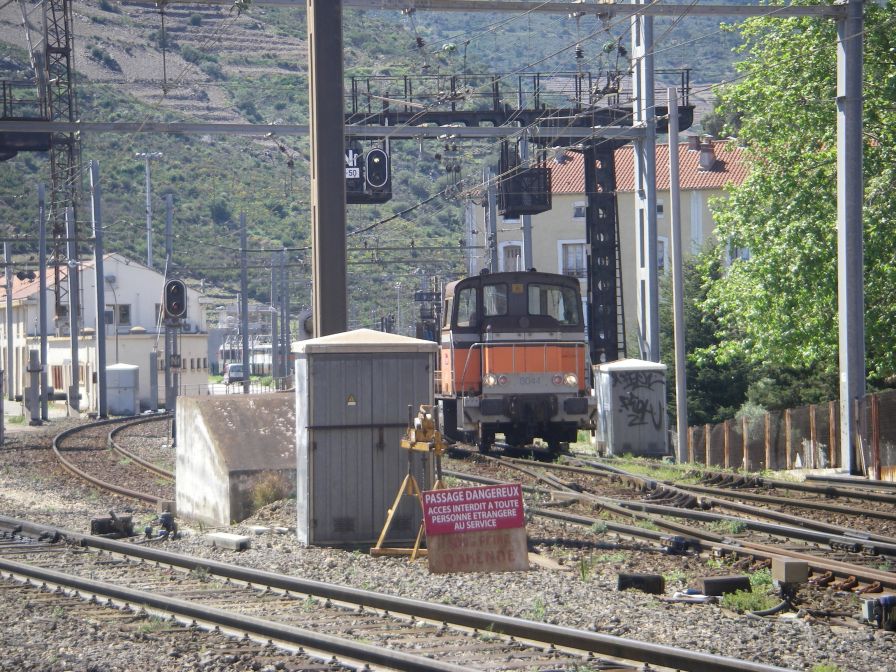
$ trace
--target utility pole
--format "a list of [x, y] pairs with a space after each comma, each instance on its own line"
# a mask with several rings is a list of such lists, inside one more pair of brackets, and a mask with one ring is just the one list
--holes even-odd
[[14, 372], [13, 368], [14, 364], [13, 344], [12, 285], [11, 246], [10, 242], [4, 242], [4, 262], [5, 266], [4, 270], [6, 290], [6, 345], [7, 349], [6, 366], [7, 369], [6, 374], [7, 398], [10, 402], [14, 400]]
[[847, 0], [847, 18], [837, 20], [837, 201], [839, 356], [840, 380], [840, 430], [841, 466], [851, 474], [859, 474], [857, 452], [863, 446], [857, 439], [863, 423], [857, 417], [856, 404], [865, 398], [864, 302], [862, 206], [864, 191], [863, 186], [862, 107], [863, 59], [863, 0]]
[[90, 180], [94, 244], [95, 248], [94, 257], [96, 309], [96, 321], [95, 334], [97, 350], [98, 415], [101, 419], [107, 417], [106, 338], [105, 311], [105, 291], [104, 256], [101, 205], [101, 194], [99, 180], [99, 168], [97, 160], [91, 160], [90, 165]]
[[242, 346], [243, 392], [248, 394], [250, 390], [251, 360], [249, 349], [248, 287], [247, 250], [247, 234], [245, 213], [240, 213], [240, 302], [241, 322], [240, 326]]
[[[644, 134], [634, 140], [634, 158], [636, 219], [637, 281], [639, 339], [642, 359], [659, 362], [660, 349], [659, 344], [658, 308], [659, 302], [657, 258], [656, 189], [656, 126], [654, 76], [653, 16], [635, 14], [631, 19], [631, 35], [634, 67], [633, 71], [634, 123], [644, 128]], [[632, 0], [632, 5], [643, 6], [651, 4], [650, 0]]]
[[170, 266], [173, 253], [173, 195], [169, 193], [166, 197], [166, 213], [165, 236], [165, 270], [167, 271]]
[[281, 251], [280, 264], [280, 279], [281, 285], [280, 304], [281, 308], [280, 327], [283, 361], [283, 370], [285, 378], [290, 375], [290, 361], [291, 343], [290, 322], [289, 317], [290, 313], [289, 278], [289, 272], [287, 262], [287, 251], [285, 248]]
[[495, 272], [499, 270], [497, 238], [497, 187], [490, 168], [485, 168], [485, 179], [487, 186], [487, 194], [488, 220], [486, 242], [488, 253], [488, 265], [490, 271]]
[[280, 254], [276, 252], [271, 252], [271, 276], [270, 280], [271, 284], [270, 306], [271, 312], [271, 356], [272, 378], [276, 380], [284, 377], [281, 367], [281, 342], [282, 342], [278, 319], [280, 300], [279, 271], [280, 271], [278, 262]]
[[[532, 243], [532, 236], [531, 215], [524, 213], [521, 217], [523, 244], [523, 252], [524, 270], [528, 270], [534, 267]], [[529, 160], [529, 151], [528, 132], [524, 132], [519, 142], [520, 156], [523, 165], [528, 166]]]
[[71, 370], [71, 385], [68, 391], [68, 406], [79, 415], [80, 411], [79, 349], [80, 277], [80, 269], [78, 263], [78, 248], [76, 238], [76, 230], [74, 211], [70, 205], [65, 212], [65, 219], [67, 238], [68, 275], [69, 297], [69, 318]]
[[343, 73], [342, 0], [307, 0], [307, 29], [309, 60], [309, 105], [311, 161], [312, 271], [313, 276], [312, 299], [314, 333], [317, 337], [345, 331], [347, 322], [346, 229], [345, 203]]
[[145, 203], [146, 217], [147, 262], [147, 267], [152, 268], [153, 264], [153, 258], [152, 249], [153, 245], [152, 226], [151, 185], [151, 176], [150, 161], [154, 159], [160, 159], [164, 155], [160, 152], [139, 152], [135, 154], [135, 158], [143, 158], [145, 166], [145, 193], [146, 199]]
[[688, 426], [685, 345], [685, 325], [683, 305], [683, 285], [679, 165], [679, 124], [676, 88], [669, 87], [668, 95], [669, 131], [668, 135], [669, 151], [670, 187], [670, 215], [673, 293], [673, 318], [675, 366], [677, 437], [677, 458], [679, 463], [686, 463], [688, 457], [687, 434]]
[[38, 189], [39, 213], [39, 307], [40, 371], [40, 399], [41, 419], [45, 421], [49, 420], [48, 407], [48, 391], [47, 368], [48, 353], [47, 330], [47, 228], [44, 184], [39, 184]]

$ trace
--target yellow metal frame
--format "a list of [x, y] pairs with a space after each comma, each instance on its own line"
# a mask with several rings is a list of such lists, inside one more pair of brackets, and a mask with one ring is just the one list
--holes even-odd
[[409, 555], [411, 560], [426, 556], [427, 551], [421, 547], [425, 530], [424, 522], [421, 522], [413, 548], [383, 547], [384, 542], [392, 523], [394, 515], [403, 496], [411, 496], [417, 498], [423, 510], [422, 492], [417, 481], [412, 472], [414, 453], [433, 455], [437, 477], [432, 489], [439, 490], [445, 487], [441, 479], [441, 457], [444, 451], [444, 445], [441, 435], [436, 428], [436, 422], [432, 414], [433, 406], [421, 405], [417, 417], [412, 419], [406, 435], [401, 441], [400, 447], [409, 451], [408, 472], [399, 488], [392, 505], [388, 510], [383, 528], [376, 544], [369, 552], [373, 557]]

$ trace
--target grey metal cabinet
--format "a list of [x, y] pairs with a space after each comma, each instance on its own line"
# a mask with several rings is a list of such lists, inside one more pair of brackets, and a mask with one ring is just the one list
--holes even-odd
[[[388, 511], [408, 470], [409, 453], [399, 445], [408, 425], [408, 405], [416, 409], [422, 404], [433, 404], [433, 369], [438, 346], [431, 342], [368, 330], [359, 330], [296, 343], [297, 527], [298, 540], [312, 545], [358, 545], [376, 542], [383, 527]], [[389, 542], [413, 540], [420, 522], [419, 505], [404, 497], [390, 528]]]

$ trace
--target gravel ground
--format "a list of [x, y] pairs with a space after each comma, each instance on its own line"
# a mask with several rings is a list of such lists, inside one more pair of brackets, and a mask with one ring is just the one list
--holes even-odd
[[[291, 530], [278, 533], [272, 528], [295, 526], [295, 502], [285, 499], [268, 506], [251, 519], [226, 531], [253, 535], [253, 548], [239, 553], [223, 552], [204, 545], [202, 535], [211, 530], [180, 521], [184, 536], [181, 540], [164, 542], [164, 548], [323, 581], [328, 581], [443, 603], [498, 612], [509, 615], [775, 665], [798, 670], [818, 669], [863, 672], [896, 671], [895, 634], [854, 625], [852, 620], [824, 622], [797, 613], [770, 619], [739, 615], [714, 604], [679, 604], [634, 591], [615, 590], [617, 573], [651, 569], [667, 577], [667, 596], [684, 586], [692, 576], [711, 574], [705, 560], [625, 550], [630, 545], [605, 535], [590, 544], [571, 543], [558, 547], [548, 545], [554, 539], [581, 540], [581, 531], [565, 524], [532, 522], [528, 527], [530, 540], [558, 564], [552, 569], [533, 564], [527, 573], [429, 575], [425, 560], [414, 562], [399, 558], [374, 558], [363, 552], [301, 546]], [[66, 422], [54, 422], [50, 428], [13, 433], [0, 452], [0, 510], [6, 515], [32, 519], [79, 531], [88, 531], [90, 518], [107, 515], [109, 510], [132, 514], [139, 527], [153, 519], [154, 512], [116, 497], [105, 496], [74, 482], [54, 462], [48, 439], [63, 428]], [[6, 629], [5, 624], [19, 623], [28, 616], [11, 600], [0, 601], [0, 641], [6, 650], [13, 645], [24, 651], [35, 651], [35, 642], [63, 642], [68, 635], [57, 618], [37, 617], [25, 628]], [[86, 628], [81, 646], [90, 662], [55, 668], [41, 666], [38, 658], [21, 657], [19, 667], [1, 669], [114, 669], [123, 652], [107, 643], [103, 628]], [[858, 615], [859, 601], [822, 593], [817, 602], [841, 609], [845, 603]], [[178, 667], [131, 667], [135, 669], [217, 669], [209, 659], [207, 668], [197, 659]], [[271, 530], [256, 534], [252, 526], [267, 526]]]

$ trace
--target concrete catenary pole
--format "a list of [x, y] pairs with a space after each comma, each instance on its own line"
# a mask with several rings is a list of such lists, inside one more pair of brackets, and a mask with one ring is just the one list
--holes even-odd
[[99, 163], [93, 159], [90, 163], [90, 183], [92, 207], [92, 220], [95, 254], [94, 265], [95, 275], [96, 319], [95, 334], [97, 349], [97, 376], [98, 416], [105, 419], [108, 414], [108, 405], [106, 367], [106, 347], [104, 254], [101, 203], [101, 192], [99, 178]]
[[491, 272], [497, 272], [499, 268], [497, 236], [497, 186], [491, 169], [487, 167], [485, 179], [487, 186], [487, 196], [488, 218], [487, 227], [486, 244], [488, 251], [488, 267]]
[[288, 264], [287, 250], [284, 248], [281, 253], [280, 263], [281, 291], [281, 315], [280, 322], [281, 338], [283, 358], [283, 369], [285, 378], [290, 375], [290, 359], [289, 359], [291, 348], [290, 311], [290, 282]]
[[683, 303], [684, 295], [683, 282], [679, 162], [679, 125], [677, 95], [675, 88], [671, 86], [668, 90], [669, 130], [668, 138], [669, 148], [670, 193], [671, 206], [670, 211], [672, 270], [673, 314], [675, 365], [677, 458], [679, 463], [686, 463], [688, 458], [687, 431], [688, 424], [685, 343], [685, 324]]
[[76, 226], [74, 211], [70, 206], [65, 209], [65, 219], [67, 238], [69, 305], [68, 311], [70, 338], [71, 376], [71, 385], [68, 391], [68, 406], [77, 413], [80, 413], [79, 345], [80, 291], [80, 269], [78, 261], [78, 247], [76, 239]]
[[242, 349], [243, 387], [244, 392], [248, 394], [250, 389], [251, 359], [249, 348], [248, 286], [247, 251], [247, 234], [245, 213], [240, 213], [240, 304], [241, 322], [240, 326]]
[[[636, 218], [635, 226], [637, 258], [637, 284], [639, 337], [642, 359], [658, 362], [660, 354], [658, 315], [659, 296], [658, 285], [656, 201], [656, 156], [656, 127], [654, 77], [653, 16], [636, 14], [631, 19], [632, 52], [635, 65], [633, 70], [634, 124], [644, 127], [644, 135], [634, 140], [634, 155]], [[632, 0], [633, 5], [650, 5], [650, 0]]]
[[345, 203], [343, 77], [342, 0], [307, 0], [307, 27], [309, 67], [309, 106], [311, 163], [312, 274], [313, 278], [312, 301], [314, 337], [345, 331], [347, 326], [346, 225]]
[[841, 445], [841, 467], [851, 474], [859, 473], [857, 454], [862, 445], [857, 439], [862, 425], [854, 405], [865, 397], [864, 301], [863, 280], [863, 165], [862, 128], [863, 122], [862, 95], [863, 73], [863, 0], [847, 0], [847, 17], [837, 21], [837, 185], [838, 291]]
[[[524, 271], [534, 267], [532, 241], [532, 232], [531, 215], [525, 214], [521, 216], [523, 244]], [[521, 161], [524, 166], [528, 166], [530, 157], [529, 148], [528, 133], [524, 132], [519, 143], [520, 155]], [[522, 100], [520, 104], [522, 107]]]
[[7, 350], [6, 365], [6, 373], [7, 399], [11, 401], [14, 400], [15, 389], [14, 384], [14, 363], [13, 342], [12, 287], [11, 244], [5, 241], [4, 246], [4, 270], [6, 290], [6, 346]]
[[45, 421], [49, 419], [48, 400], [48, 384], [47, 369], [48, 365], [47, 318], [48, 307], [47, 302], [47, 249], [45, 193], [44, 184], [39, 184], [38, 189], [39, 215], [39, 308], [40, 368], [40, 403], [41, 419]]
[[146, 222], [147, 267], [152, 268], [153, 264], [153, 252], [152, 217], [151, 194], [151, 171], [150, 164], [151, 160], [160, 158], [164, 155], [160, 152], [137, 152], [134, 157], [144, 159], [145, 165], [145, 200]]

